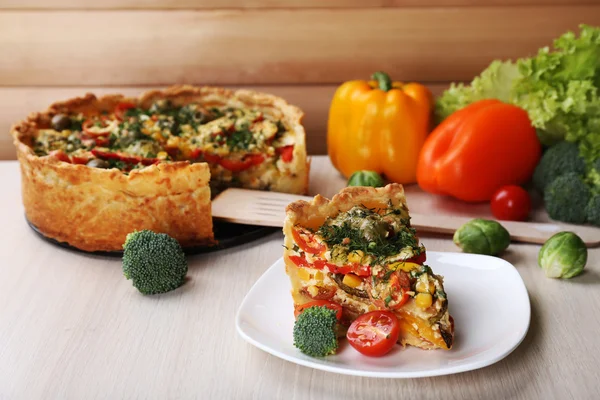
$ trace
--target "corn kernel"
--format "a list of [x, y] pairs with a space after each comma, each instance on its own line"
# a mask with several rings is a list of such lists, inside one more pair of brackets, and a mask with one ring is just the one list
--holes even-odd
[[409, 273], [411, 270], [416, 269], [420, 267], [420, 265], [415, 263], [409, 262], [397, 262], [390, 265], [390, 268], [397, 270], [399, 269]]
[[306, 281], [310, 280], [310, 273], [307, 269], [303, 268], [299, 268], [297, 273], [299, 278], [302, 280]]
[[316, 286], [312, 285], [307, 288], [308, 293], [309, 293], [313, 298], [317, 296], [319, 292], [319, 288]]
[[160, 159], [166, 159], [168, 157], [168, 153], [164, 151], [160, 151], [159, 153], [158, 151], [157, 158]]
[[428, 285], [427, 283], [422, 281], [423, 280], [418, 280], [415, 287], [417, 291], [418, 292], [423, 293], [427, 293], [428, 291]]
[[318, 281], [322, 281], [324, 277], [323, 273], [321, 271], [317, 271], [314, 275], [314, 279], [316, 279]]
[[346, 274], [343, 279], [343, 283], [348, 286], [354, 288], [359, 287], [362, 282], [362, 280], [358, 277], [352, 274]]
[[166, 146], [170, 148], [177, 148], [179, 145], [180, 139], [179, 137], [171, 136], [167, 141]]
[[418, 293], [415, 298], [415, 302], [417, 306], [423, 309], [425, 309], [431, 306], [433, 301], [432, 295], [428, 293]]
[[360, 250], [358, 250], [351, 252], [348, 256], [348, 261], [351, 263], [359, 263], [361, 262], [363, 257], [364, 257], [364, 252]]

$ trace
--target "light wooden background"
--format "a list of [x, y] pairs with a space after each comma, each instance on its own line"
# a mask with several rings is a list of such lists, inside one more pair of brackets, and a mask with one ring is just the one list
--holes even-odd
[[530, 55], [564, 31], [577, 28], [580, 23], [600, 25], [600, 0], [215, 0], [0, 0], [0, 159], [14, 159], [14, 150], [8, 133], [10, 125], [32, 111], [44, 109], [54, 101], [90, 92], [98, 93], [119, 92], [135, 94], [152, 87], [160, 87], [175, 83], [205, 84], [254, 88], [279, 95], [304, 109], [310, 153], [326, 152], [324, 136], [329, 102], [337, 84], [347, 79], [366, 78], [375, 70], [387, 70], [396, 80], [424, 82], [437, 94], [451, 81], [470, 80], [495, 58], [513, 58]]

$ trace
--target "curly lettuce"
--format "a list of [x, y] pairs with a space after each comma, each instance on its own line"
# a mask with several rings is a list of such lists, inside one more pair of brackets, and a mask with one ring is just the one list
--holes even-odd
[[[554, 41], [552, 50], [548, 47], [541, 48], [534, 57], [518, 59], [516, 62], [496, 60], [468, 85], [454, 84], [436, 99], [436, 115], [439, 122], [454, 112], [475, 101], [487, 98], [493, 98], [514, 104], [526, 110], [542, 144], [550, 146], [563, 141], [577, 143], [581, 154], [589, 168], [590, 173], [594, 173], [593, 163], [600, 158], [600, 28], [581, 24], [578, 38], [573, 32], [567, 32]], [[588, 181], [596, 182], [597, 178], [593, 175]]]
[[495, 60], [477, 77], [468, 85], [452, 83], [449, 89], [436, 99], [436, 115], [438, 122], [440, 122], [454, 112], [474, 102], [485, 99], [494, 98], [506, 102], [510, 101], [513, 82], [521, 76], [519, 71], [517, 65], [509, 61], [503, 61]]

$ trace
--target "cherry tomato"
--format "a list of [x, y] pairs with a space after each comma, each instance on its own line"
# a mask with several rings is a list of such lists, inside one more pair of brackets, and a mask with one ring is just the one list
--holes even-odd
[[120, 119], [118, 120], [123, 120], [125, 115], [124, 115], [127, 110], [137, 107], [134, 103], [128, 102], [122, 102], [117, 105], [114, 112], [116, 118]]
[[324, 306], [333, 310], [336, 311], [336, 317], [339, 321], [342, 317], [342, 306], [338, 304], [328, 300], [316, 300], [300, 305], [295, 305], [294, 315], [296, 319], [302, 312], [308, 308], [316, 306]]
[[347, 332], [347, 338], [352, 347], [361, 353], [368, 356], [377, 357], [387, 354], [395, 345], [399, 337], [400, 331], [398, 318], [392, 312], [380, 310], [377, 310], [360, 315], [350, 326]]
[[280, 155], [283, 162], [288, 163], [292, 161], [293, 159], [293, 154], [294, 146], [292, 145], [288, 145], [290, 146], [285, 146], [278, 149], [278, 151]]
[[265, 159], [264, 155], [258, 154], [247, 155], [240, 160], [222, 159], [219, 162], [222, 167], [229, 170], [233, 172], [237, 172], [245, 170], [253, 166], [261, 164]]
[[294, 240], [298, 247], [307, 253], [314, 254], [319, 254], [325, 250], [326, 246], [315, 241], [312, 234], [303, 231], [302, 234], [298, 229], [293, 229], [292, 233]]
[[491, 200], [491, 209], [494, 216], [500, 220], [506, 220], [523, 221], [527, 219], [531, 209], [531, 202], [530, 197], [526, 190], [519, 186], [515, 185], [508, 185], [502, 187], [495, 192]]

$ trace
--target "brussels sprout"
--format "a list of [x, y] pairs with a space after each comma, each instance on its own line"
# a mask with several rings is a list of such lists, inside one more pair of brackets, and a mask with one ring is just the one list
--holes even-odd
[[347, 186], [364, 186], [381, 187], [385, 185], [385, 183], [381, 175], [374, 171], [361, 170], [353, 173], [350, 177], [348, 181]]
[[544, 270], [547, 277], [552, 278], [561, 278], [566, 279], [574, 277], [580, 274], [586, 265], [588, 252], [585, 244], [579, 236], [572, 232], [559, 232], [548, 239], [541, 248], [538, 257], [538, 264]]
[[481, 219], [477, 218], [470, 221], [461, 226], [454, 234], [453, 239], [454, 243], [466, 253], [472, 253], [488, 255], [496, 255], [500, 253], [508, 247], [510, 243], [510, 234], [498, 221]]

